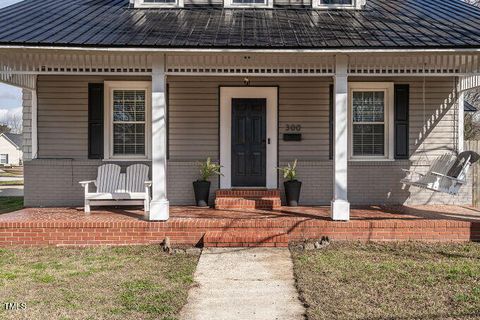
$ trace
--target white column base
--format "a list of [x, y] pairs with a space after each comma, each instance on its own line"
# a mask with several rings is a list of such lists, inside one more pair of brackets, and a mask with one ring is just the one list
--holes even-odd
[[161, 200], [159, 201], [151, 201], [150, 206], [150, 211], [149, 211], [147, 219], [150, 221], [167, 221], [169, 218], [169, 201], [167, 200]]
[[350, 204], [348, 201], [342, 200], [335, 200], [331, 201], [331, 216], [332, 220], [337, 221], [348, 221], [350, 218]]

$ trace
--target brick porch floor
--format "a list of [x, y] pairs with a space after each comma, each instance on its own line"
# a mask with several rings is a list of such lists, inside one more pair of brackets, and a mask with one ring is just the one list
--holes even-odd
[[143, 213], [138, 210], [111, 209], [93, 210], [91, 214], [85, 215], [81, 208], [29, 208], [6, 214], [0, 215], [0, 246], [23, 245], [97, 245], [104, 244], [115, 245], [161, 243], [166, 236], [175, 244], [215, 246], [286, 246], [291, 241], [316, 238], [327, 236], [334, 240], [388, 241], [405, 240], [444, 241], [480, 241], [480, 210], [466, 207], [452, 206], [418, 206], [412, 207], [400, 206], [398, 207], [368, 207], [352, 209], [350, 222], [334, 222], [329, 220], [329, 207], [314, 207], [282, 208], [274, 211], [252, 210], [219, 210], [190, 207], [171, 207], [171, 219], [166, 222], [148, 222], [143, 220]]

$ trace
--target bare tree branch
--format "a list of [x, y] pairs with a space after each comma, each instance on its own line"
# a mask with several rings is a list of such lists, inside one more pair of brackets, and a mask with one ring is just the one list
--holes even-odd
[[464, 2], [480, 7], [480, 0], [463, 0]]
[[0, 124], [0, 127], [8, 127], [9, 129], [10, 130], [6, 132], [18, 133], [22, 133], [23, 127], [23, 122], [22, 117], [20, 114], [14, 113], [8, 113], [3, 119]]

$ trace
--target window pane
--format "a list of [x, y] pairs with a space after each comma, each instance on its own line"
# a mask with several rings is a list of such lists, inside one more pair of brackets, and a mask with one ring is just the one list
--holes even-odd
[[353, 153], [354, 156], [385, 156], [385, 93], [382, 91], [354, 91], [352, 97], [352, 109], [353, 131], [352, 135]]
[[232, 3], [237, 4], [265, 4], [265, 0], [232, 0]]
[[352, 98], [353, 104], [353, 122], [384, 122], [384, 91], [374, 92], [363, 92], [355, 91]]
[[353, 124], [353, 156], [382, 156], [385, 154], [384, 145], [385, 139], [384, 128], [384, 124]]
[[145, 90], [114, 90], [113, 97], [113, 149], [114, 155], [145, 155]]
[[176, 0], [144, 0], [144, 3], [149, 4], [155, 4], [159, 3], [157, 4], [168, 3], [176, 3]]

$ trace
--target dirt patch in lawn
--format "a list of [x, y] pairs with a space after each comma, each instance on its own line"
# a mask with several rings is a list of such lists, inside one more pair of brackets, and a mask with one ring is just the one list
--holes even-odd
[[[50, 248], [14, 249], [0, 249], [0, 319], [96, 319], [160, 319], [169, 320], [176, 319], [177, 314], [186, 301], [188, 288], [193, 284], [193, 274], [199, 256], [180, 253], [173, 255], [165, 254], [158, 245], [147, 246], [84, 248]], [[24, 303], [27, 308], [18, 310], [5, 310], [4, 303]]]
[[6, 213], [22, 209], [23, 207], [24, 202], [23, 201], [23, 197], [0, 197], [0, 214]]
[[454, 244], [393, 243], [387, 244], [335, 243], [324, 249], [312, 251], [292, 251], [296, 279], [300, 294], [307, 307], [307, 314], [309, 320], [330, 319], [480, 319], [480, 243]]

